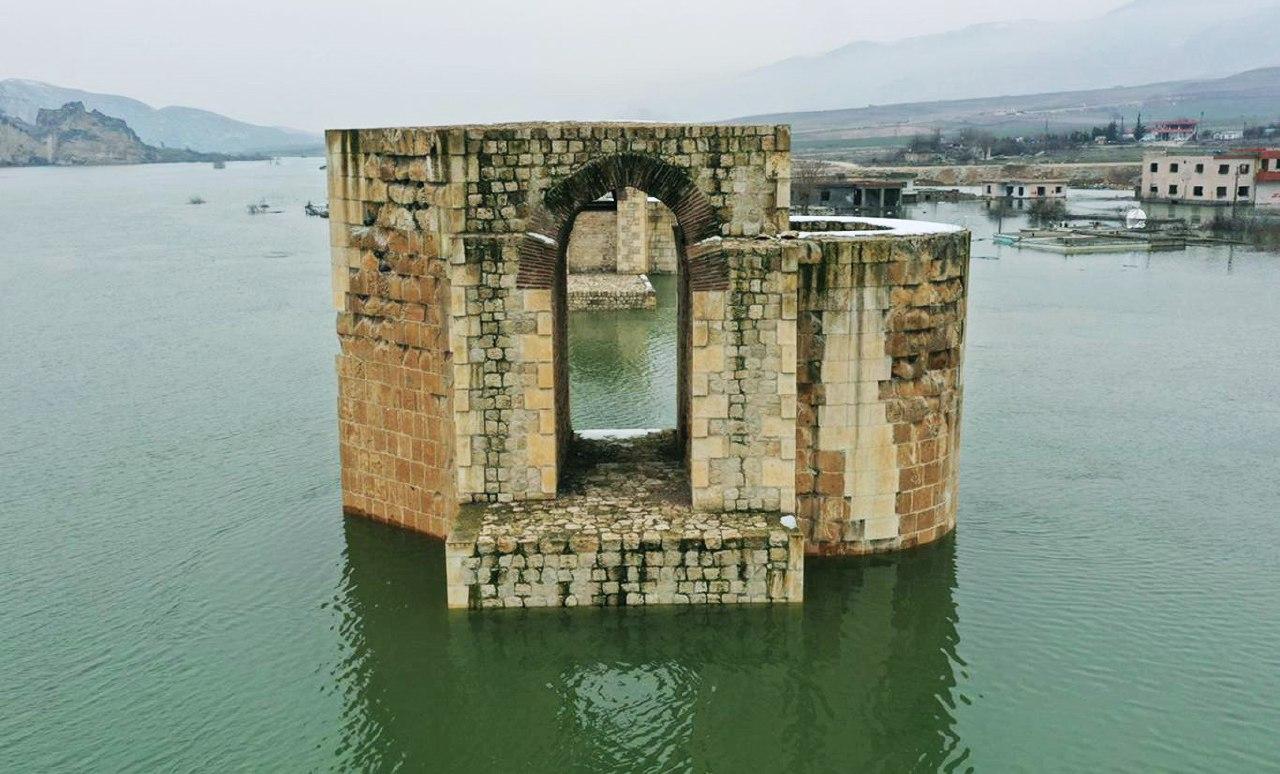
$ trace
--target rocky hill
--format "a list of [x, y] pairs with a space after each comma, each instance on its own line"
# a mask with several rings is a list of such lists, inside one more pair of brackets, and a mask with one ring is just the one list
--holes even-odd
[[38, 110], [57, 108], [69, 102], [81, 102], [90, 110], [97, 110], [126, 121], [145, 143], [162, 148], [188, 148], [205, 152], [281, 155], [321, 151], [324, 139], [318, 134], [286, 128], [254, 125], [212, 112], [189, 107], [173, 106], [156, 109], [140, 101], [127, 97], [68, 88], [32, 80], [0, 79], [0, 113], [28, 122], [35, 122]]
[[153, 147], [144, 143], [125, 121], [104, 114], [96, 110], [88, 111], [81, 102], [70, 102], [57, 109], [38, 109], [33, 124], [9, 115], [0, 115], [0, 166], [125, 164], [186, 161], [206, 161], [226, 159], [226, 155], [201, 153], [195, 151]]

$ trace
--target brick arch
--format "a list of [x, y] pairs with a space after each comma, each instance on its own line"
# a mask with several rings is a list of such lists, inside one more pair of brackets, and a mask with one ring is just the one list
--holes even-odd
[[636, 153], [619, 153], [590, 161], [569, 176], [555, 183], [544, 192], [541, 204], [533, 211], [520, 249], [517, 288], [548, 289], [552, 287], [558, 270], [562, 249], [566, 245], [578, 212], [586, 205], [607, 193], [629, 187], [638, 189], [661, 200], [674, 214], [682, 235], [692, 288], [698, 290], [725, 289], [728, 285], [728, 272], [717, 246], [721, 231], [720, 220], [710, 201], [684, 170], [657, 157]]

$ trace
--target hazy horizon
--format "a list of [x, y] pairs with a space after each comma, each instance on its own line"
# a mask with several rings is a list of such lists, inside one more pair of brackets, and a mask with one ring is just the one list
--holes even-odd
[[964, 3], [928, 0], [886, 8], [870, 3], [797, 0], [780, 25], [776, 4], [750, 0], [712, 0], [697, 4], [655, 0], [604, 5], [561, 0], [532, 4], [492, 0], [430, 8], [404, 0], [372, 0], [353, 15], [350, 4], [331, 2], [262, 4], [238, 0], [210, 0], [198, 12], [148, 0], [124, 0], [109, 7], [93, 5], [70, 15], [55, 6], [13, 8], [0, 32], [0, 78], [19, 78], [135, 98], [156, 107], [176, 105], [212, 110], [244, 121], [317, 131], [329, 127], [509, 120], [528, 118], [647, 118], [666, 88], [688, 92], [708, 80], [766, 66], [791, 57], [815, 55], [857, 41], [884, 42], [949, 31], [983, 23], [1024, 20], [1067, 21], [1093, 17], [1127, 4], [1131, 0], [1077, 0], [1033, 8], [1014, 0], [980, 0]]

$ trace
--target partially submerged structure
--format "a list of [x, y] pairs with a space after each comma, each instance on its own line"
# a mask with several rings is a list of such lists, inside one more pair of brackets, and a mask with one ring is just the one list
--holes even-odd
[[827, 175], [803, 182], [800, 204], [804, 205], [802, 209], [818, 208], [833, 214], [891, 214], [899, 208], [903, 202], [904, 192], [914, 179], [914, 175], [904, 175], [888, 177], [858, 178], [835, 175]]
[[[327, 133], [334, 292], [337, 310], [340, 445], [344, 510], [447, 539], [449, 605], [460, 607], [800, 601], [804, 554], [861, 554], [905, 549], [937, 540], [954, 529], [970, 235], [957, 227], [865, 218], [791, 218], [788, 126], [540, 123], [529, 124], [331, 131]], [[569, 236], [580, 213], [608, 192], [632, 189], [662, 200], [675, 217], [679, 299], [677, 424], [666, 443], [637, 449], [593, 448], [573, 431], [569, 410], [566, 317]], [[599, 459], [605, 458], [630, 486], [601, 485]], [[652, 478], [676, 483], [664, 489], [643, 485]]]
[[1255, 177], [1261, 169], [1260, 152], [1249, 150], [1235, 150], [1221, 153], [1177, 154], [1148, 154], [1144, 159], [1139, 198], [1145, 201], [1177, 203], [1221, 205], [1252, 204], [1256, 196]]
[[986, 182], [982, 186], [983, 197], [994, 199], [1033, 200], [1048, 199], [1066, 198], [1067, 183], [1066, 179], [1009, 179], [1007, 180]]

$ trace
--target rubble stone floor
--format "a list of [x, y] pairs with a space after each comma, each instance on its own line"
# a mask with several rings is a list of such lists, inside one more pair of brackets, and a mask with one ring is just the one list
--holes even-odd
[[465, 506], [448, 544], [450, 604], [456, 607], [507, 607], [778, 602], [800, 601], [803, 571], [803, 541], [798, 532], [782, 526], [777, 513], [704, 513], [691, 510], [688, 478], [679, 455], [674, 430], [631, 438], [575, 438], [561, 493], [556, 500]]
[[652, 309], [657, 307], [657, 298], [655, 290], [647, 275], [604, 273], [575, 273], [569, 275], [567, 281], [568, 306], [572, 310], [605, 309]]

